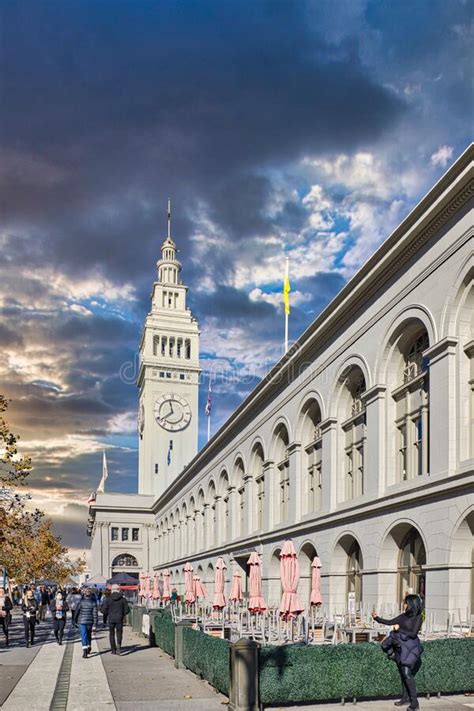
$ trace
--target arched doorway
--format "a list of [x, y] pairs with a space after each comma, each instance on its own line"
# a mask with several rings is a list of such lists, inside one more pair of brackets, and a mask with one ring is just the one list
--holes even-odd
[[341, 613], [351, 610], [359, 610], [363, 603], [363, 554], [358, 540], [351, 533], [346, 533], [339, 538], [335, 546], [331, 564], [330, 587], [330, 594], [331, 606], [334, 612]]
[[132, 555], [127, 553], [121, 553], [114, 558], [112, 562], [112, 576], [120, 572], [125, 572], [131, 576], [138, 579], [139, 576], [137, 570], [138, 566], [138, 562], [136, 558]]
[[426, 560], [426, 553], [424, 544], [420, 534], [415, 528], [412, 528], [405, 537], [400, 548], [398, 563], [398, 602], [401, 604], [406, 594], [419, 594], [424, 600], [426, 593], [426, 576], [425, 572]]

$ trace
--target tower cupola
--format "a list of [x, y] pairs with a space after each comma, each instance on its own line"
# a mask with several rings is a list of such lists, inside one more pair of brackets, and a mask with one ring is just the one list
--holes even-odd
[[181, 269], [182, 265], [176, 256], [178, 251], [176, 245], [171, 236], [171, 201], [168, 199], [168, 234], [161, 247], [161, 259], [157, 261], [158, 282], [164, 284], [181, 284]]

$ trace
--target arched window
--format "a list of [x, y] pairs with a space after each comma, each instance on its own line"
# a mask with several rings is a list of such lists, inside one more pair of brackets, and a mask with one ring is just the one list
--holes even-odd
[[237, 489], [238, 499], [238, 535], [242, 536], [247, 534], [246, 513], [245, 490], [245, 484], [244, 477], [245, 475], [243, 462], [240, 458], [235, 464], [234, 475], [234, 479]]
[[362, 582], [362, 577], [363, 563], [361, 550], [358, 542], [354, 540], [348, 554], [347, 573], [347, 593], [355, 594], [355, 601], [356, 607], [360, 607], [363, 595]]
[[424, 545], [421, 537], [418, 531], [413, 527], [404, 540], [400, 549], [398, 569], [398, 590], [399, 602], [402, 602], [407, 593], [412, 593], [425, 597], [425, 576], [424, 567], [426, 564], [426, 554]]
[[114, 559], [112, 563], [112, 567], [137, 567], [138, 563], [137, 559], [133, 555], [127, 554], [120, 554]]
[[365, 404], [363, 397], [366, 387], [365, 377], [359, 367], [355, 366], [350, 369], [345, 378], [343, 398], [345, 419], [342, 424], [342, 428], [344, 435], [344, 470], [345, 500], [350, 500], [361, 496], [364, 492], [365, 441], [366, 437], [366, 419]]
[[288, 520], [289, 512], [290, 486], [289, 475], [289, 455], [288, 451], [289, 439], [287, 428], [282, 423], [275, 432], [274, 456], [276, 469], [278, 480], [278, 490], [279, 494], [278, 507], [278, 522], [282, 523]]
[[264, 527], [264, 510], [265, 488], [265, 481], [263, 465], [264, 461], [264, 456], [263, 449], [260, 443], [257, 443], [253, 449], [251, 461], [251, 469], [256, 485], [256, 497], [255, 522], [255, 526], [256, 530], [262, 530]]
[[322, 440], [320, 427], [321, 419], [321, 414], [319, 405], [316, 401], [312, 401], [307, 407], [304, 416], [302, 434], [302, 446], [303, 450], [302, 463], [303, 486], [302, 490], [303, 498], [303, 513], [308, 514], [320, 510], [322, 501]]
[[427, 332], [424, 328], [408, 341], [400, 339], [399, 347], [403, 356], [399, 373], [397, 386], [392, 394], [396, 404], [396, 419], [398, 459], [397, 470], [399, 481], [405, 481], [427, 473], [429, 469], [429, 385], [428, 360], [423, 356], [423, 352], [429, 348], [429, 340]]

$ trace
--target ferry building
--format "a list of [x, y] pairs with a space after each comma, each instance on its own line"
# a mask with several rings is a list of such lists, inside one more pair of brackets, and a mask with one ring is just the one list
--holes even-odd
[[444, 623], [449, 612], [466, 617], [473, 604], [474, 454], [474, 276], [473, 169], [474, 149], [471, 145], [359, 270], [241, 404], [205, 447], [198, 451], [199, 327], [186, 304], [186, 290], [171, 233], [163, 244], [141, 342], [138, 382], [139, 483], [137, 495], [99, 492], [90, 507], [89, 532], [92, 537], [92, 575], [109, 576], [121, 570], [133, 574], [168, 568], [177, 589], [183, 590], [185, 562], [190, 561], [212, 594], [215, 561], [220, 555], [226, 560], [228, 581], [237, 566], [246, 585], [246, 562], [252, 550], [262, 557], [264, 594], [271, 605], [280, 599], [279, 553], [285, 539], [292, 538], [301, 564], [300, 597], [308, 604], [312, 561], [320, 558], [323, 601], [329, 611], [345, 610], [350, 592], [359, 606], [380, 608], [381, 603], [396, 605], [409, 588], [425, 596], [427, 610]]

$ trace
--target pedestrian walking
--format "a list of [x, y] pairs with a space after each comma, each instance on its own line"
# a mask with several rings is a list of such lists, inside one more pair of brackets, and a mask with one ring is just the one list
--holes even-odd
[[77, 588], [72, 588], [69, 594], [67, 595], [66, 600], [73, 615], [73, 617], [77, 606], [81, 599], [82, 595]]
[[83, 597], [77, 605], [74, 614], [74, 624], [79, 626], [81, 635], [81, 640], [83, 652], [83, 658], [87, 658], [91, 650], [92, 627], [97, 625], [98, 617], [97, 605], [90, 589], [85, 588]]
[[111, 594], [106, 599], [102, 606], [103, 612], [108, 616], [109, 637], [111, 653], [120, 655], [122, 642], [124, 620], [129, 611], [129, 605], [118, 585], [112, 585]]
[[392, 633], [382, 642], [382, 647], [386, 654], [396, 662], [402, 685], [402, 696], [400, 700], [395, 702], [395, 706], [408, 706], [409, 710], [419, 709], [415, 678], [416, 671], [418, 670], [422, 648], [418, 635], [422, 624], [422, 613], [423, 607], [421, 599], [418, 595], [408, 594], [404, 600], [404, 612], [395, 618], [389, 620], [377, 616], [375, 611], [372, 615], [375, 621], [381, 624], [393, 626]]
[[5, 638], [5, 643], [8, 648], [9, 645], [9, 627], [11, 620], [11, 612], [13, 605], [11, 598], [6, 594], [5, 590], [2, 585], [0, 588], [0, 620], [2, 628]]
[[39, 613], [39, 621], [44, 622], [46, 617], [46, 613], [48, 609], [50, 601], [50, 595], [48, 590], [44, 585], [40, 587], [40, 591], [41, 599]]
[[25, 638], [26, 646], [29, 647], [34, 644], [35, 630], [39, 605], [34, 595], [33, 590], [27, 590], [23, 599], [22, 607]]
[[103, 622], [104, 628], [107, 624], [107, 623], [109, 611], [108, 603], [106, 604], [107, 600], [109, 599], [111, 594], [111, 590], [108, 588], [106, 588], [103, 594], [103, 595], [100, 608], [103, 616]]
[[50, 605], [50, 609], [53, 620], [53, 629], [55, 637], [59, 645], [62, 645], [63, 637], [67, 614], [69, 607], [61, 591], [58, 591]]

